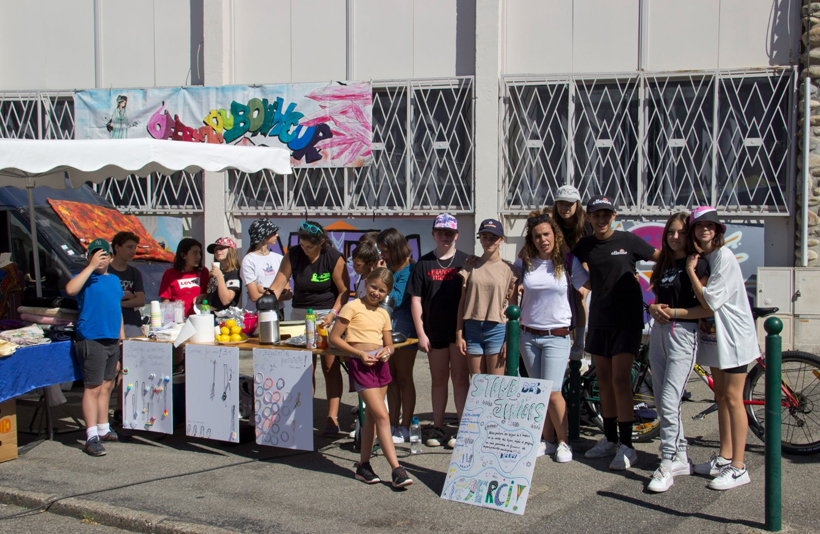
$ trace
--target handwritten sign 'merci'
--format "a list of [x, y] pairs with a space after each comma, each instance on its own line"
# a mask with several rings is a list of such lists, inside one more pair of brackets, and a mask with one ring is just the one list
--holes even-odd
[[459, 428], [456, 446], [453, 451], [441, 498], [521, 515], [524, 513], [541, 435], [545, 422], [552, 381], [490, 375], [474, 375]]

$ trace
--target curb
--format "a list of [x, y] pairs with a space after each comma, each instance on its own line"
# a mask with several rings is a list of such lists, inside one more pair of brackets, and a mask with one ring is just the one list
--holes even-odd
[[181, 521], [169, 516], [153, 514], [74, 497], [61, 499], [52, 503], [58, 497], [38, 492], [26, 491], [0, 486], [0, 503], [13, 505], [30, 509], [42, 508], [51, 513], [82, 520], [90, 516], [99, 524], [130, 531], [151, 534], [235, 534], [240, 531], [225, 529], [208, 525]]

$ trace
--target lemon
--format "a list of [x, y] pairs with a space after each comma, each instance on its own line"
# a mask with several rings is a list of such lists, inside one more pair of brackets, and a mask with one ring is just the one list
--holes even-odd
[[231, 329], [228, 327], [224, 326], [220, 328], [220, 333], [224, 335], [227, 335], [231, 333]]
[[242, 337], [240, 334], [236, 333], [230, 335], [230, 341], [242, 341]]
[[221, 335], [217, 336], [217, 341], [221, 342], [225, 342], [230, 341], [230, 336], [228, 335]]
[[234, 327], [230, 327], [230, 329], [229, 333], [232, 334], [239, 334], [242, 332], [242, 328], [238, 326], [232, 326]]
[[233, 319], [228, 319], [223, 325], [229, 328], [236, 326], [236, 321]]

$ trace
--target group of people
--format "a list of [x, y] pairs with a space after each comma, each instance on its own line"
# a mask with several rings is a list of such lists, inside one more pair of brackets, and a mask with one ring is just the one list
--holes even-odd
[[[270, 250], [280, 229], [268, 219], [255, 220], [249, 228], [249, 250], [240, 262], [234, 240], [224, 236], [206, 248], [215, 258], [210, 270], [202, 266], [202, 244], [188, 237], [179, 243], [173, 265], [162, 278], [160, 299], [183, 300], [187, 316], [198, 301], [218, 310], [237, 305], [246, 287], [249, 306], [270, 292], [281, 302], [292, 299], [292, 319], [304, 319], [310, 309], [330, 332], [330, 344], [349, 353], [350, 390], [362, 396], [365, 408], [361, 458], [355, 477], [369, 484], [380, 481], [368, 460], [377, 438], [392, 469], [393, 486], [402, 487], [413, 483], [397, 460], [394, 444], [408, 440], [417, 397], [412, 374], [417, 349], [427, 353], [430, 365], [433, 424], [426, 436], [426, 446], [454, 446], [456, 436], [445, 431], [445, 411], [451, 382], [458, 420], [463, 414], [471, 373], [504, 374], [506, 354], [506, 307], [521, 302], [520, 354], [528, 376], [552, 381], [550, 404], [538, 455], [551, 455], [560, 463], [572, 461], [566, 406], [560, 391], [569, 359], [580, 359], [585, 351], [592, 354], [600, 393], [604, 435], [584, 456], [588, 458], [612, 457], [611, 470], [628, 470], [638, 459], [632, 443], [633, 407], [631, 372], [644, 327], [644, 303], [636, 269], [637, 261], [656, 261], [649, 283], [656, 299], [648, 309], [654, 319], [650, 348], [656, 403], [661, 422], [661, 461], [648, 486], [649, 491], [668, 491], [675, 477], [695, 473], [712, 476], [711, 489], [728, 489], [750, 482], [743, 459], [747, 424], [741, 396], [747, 367], [757, 354], [755, 330], [740, 268], [731, 251], [723, 247], [725, 228], [712, 207], [696, 207], [691, 214], [677, 213], [667, 220], [660, 251], [632, 233], [613, 230], [617, 208], [605, 195], [591, 198], [584, 209], [577, 189], [565, 185], [558, 190], [554, 205], [528, 214], [524, 244], [514, 264], [503, 260], [499, 251], [506, 238], [501, 221], [485, 219], [476, 232], [483, 254], [474, 257], [457, 249], [458, 223], [454, 216], [442, 213], [433, 220], [432, 235], [436, 248], [414, 262], [406, 238], [395, 228], [363, 235], [352, 253], [352, 267], [359, 277], [352, 301], [346, 258], [332, 246], [322, 226], [312, 220], [300, 223], [297, 246], [290, 247], [284, 256]], [[140, 240], [133, 234], [120, 232], [111, 245], [98, 239], [88, 247], [89, 265], [67, 285], [67, 293], [78, 296], [81, 313], [77, 326], [78, 352], [84, 363], [86, 391], [82, 405], [88, 423], [86, 453], [105, 454], [101, 442], [118, 439], [107, 421], [107, 404], [116, 374], [117, 340], [130, 336], [145, 299], [139, 271], [128, 265]], [[685, 385], [696, 361], [712, 368], [719, 417], [720, 449], [706, 463], [691, 465], [680, 414]], [[339, 358], [322, 355], [321, 364], [327, 389], [328, 413], [325, 436], [339, 433], [338, 416], [343, 387]], [[394, 347], [395, 333], [418, 339], [418, 345]], [[124, 313], [99, 313], [109, 307], [115, 293]], [[105, 278], [107, 273], [117, 275], [116, 292]]]

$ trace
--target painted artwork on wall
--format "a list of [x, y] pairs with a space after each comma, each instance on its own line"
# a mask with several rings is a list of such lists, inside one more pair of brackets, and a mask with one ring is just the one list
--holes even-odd
[[74, 93], [75, 139], [148, 138], [190, 142], [276, 147], [290, 150], [293, 167], [361, 167], [371, 162], [372, 114], [372, 88], [370, 82], [326, 82], [317, 83], [269, 85], [132, 89], [106, 89], [79, 91]]

